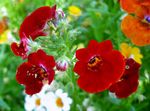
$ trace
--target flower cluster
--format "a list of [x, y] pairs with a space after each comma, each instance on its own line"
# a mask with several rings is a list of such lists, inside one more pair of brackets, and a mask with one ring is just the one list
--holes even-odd
[[150, 45], [150, 29], [149, 31], [150, 23], [150, 1], [148, 0], [120, 0], [121, 7], [128, 13], [122, 21], [121, 26], [121, 28], [124, 34], [129, 38], [130, 38], [133, 43], [139, 46]]
[[30, 45], [30, 44], [33, 45], [31, 41], [33, 40], [34, 41], [37, 37], [41, 36], [45, 36], [49, 33], [45, 32], [48, 27], [48, 22], [49, 22], [54, 19], [55, 19], [56, 15], [56, 6], [53, 6], [52, 8], [48, 6], [43, 6], [45, 7], [41, 7], [36, 10], [28, 16], [27, 16], [23, 22], [20, 27], [19, 34], [20, 39], [20, 43], [18, 45], [15, 41], [11, 44], [11, 48], [13, 52], [16, 56], [19, 56], [23, 58], [21, 59], [27, 59], [28, 61], [20, 65], [17, 70], [16, 78], [18, 82], [19, 83], [25, 85], [25, 92], [30, 95], [40, 92], [41, 89], [45, 82], [48, 82], [49, 85], [52, 81], [55, 73], [53, 69], [55, 65], [55, 61], [53, 56], [49, 55], [46, 54], [42, 49], [38, 49], [38, 51], [33, 52], [28, 55], [29, 51], [31, 50]]
[[70, 109], [70, 105], [72, 104], [72, 100], [69, 96], [68, 98], [68, 94], [62, 91], [64, 90], [60, 89], [57, 89], [54, 93], [53, 91], [49, 91], [50, 87], [50, 85], [45, 85], [40, 92], [32, 96], [28, 95], [26, 95], [25, 100], [25, 104], [24, 106], [26, 111], [34, 111], [32, 110], [39, 111], [63, 111], [61, 110], [65, 111], [69, 111]]
[[[91, 93], [100, 92], [104, 90], [109, 88], [111, 84], [119, 80], [122, 75], [124, 71], [125, 64], [124, 63], [124, 58], [119, 51], [113, 49], [111, 41], [108, 40], [100, 43], [94, 40], [91, 40], [87, 48], [83, 48], [76, 51], [76, 56], [79, 61], [75, 64], [74, 71], [80, 76], [78, 80], [78, 85], [83, 89], [86, 91]], [[116, 63], [117, 61], [117, 65]]]
[[78, 82], [79, 87], [84, 90], [90, 93], [94, 93], [101, 92], [107, 89], [111, 91], [111, 92], [115, 92], [118, 98], [121, 98], [129, 96], [132, 93], [136, 91], [138, 84], [138, 73], [140, 65], [132, 59], [130, 58], [125, 59], [123, 55], [118, 51], [113, 49], [113, 47], [111, 41], [109, 40], [104, 41], [100, 43], [94, 40], [91, 40], [87, 47], [88, 48], [83, 48], [76, 51], [76, 57], [78, 60], [76, 64], [75, 63], [74, 71], [79, 75]]
[[[28, 59], [18, 67], [16, 75], [16, 79], [20, 85], [21, 84], [25, 86], [25, 92], [29, 95], [33, 95], [32, 97], [35, 102], [34, 106], [40, 106], [42, 102], [40, 99], [40, 94], [36, 94], [39, 96], [34, 96], [34, 94], [39, 93], [43, 87], [46, 83], [51, 84], [55, 76], [55, 69], [59, 71], [68, 71], [69, 73], [73, 72], [78, 73], [70, 76], [73, 82], [76, 81], [76, 77], [78, 77], [77, 82], [78, 86], [85, 91], [89, 93], [96, 93], [108, 90], [111, 92], [115, 93], [118, 98], [123, 98], [128, 96], [132, 93], [136, 91], [138, 84], [138, 73], [140, 66], [141, 61], [142, 55], [139, 54], [139, 50], [135, 48], [132, 49], [125, 44], [121, 44], [121, 52], [113, 48], [112, 40], [107, 40], [100, 42], [95, 41], [97, 40], [90, 40], [88, 46], [84, 48], [75, 49], [75, 56], [77, 60], [75, 63], [74, 55], [73, 53], [71, 57], [69, 54], [70, 50], [74, 50], [70, 44], [69, 49], [67, 46], [63, 46], [69, 51], [64, 53], [69, 56], [64, 59], [60, 58], [65, 55], [58, 55], [60, 59], [55, 62], [56, 57], [48, 54], [44, 51], [45, 47], [39, 46], [36, 41], [38, 37], [43, 36], [41, 38], [47, 41], [46, 36], [50, 35], [50, 33], [56, 30], [52, 30], [50, 25], [53, 25], [55, 29], [60, 22], [59, 19], [59, 13], [64, 18], [64, 12], [56, 10], [56, 5], [52, 7], [47, 6], [41, 7], [37, 9], [28, 16], [25, 19], [21, 25], [19, 31], [20, 42], [18, 43], [14, 42], [10, 45], [13, 52], [16, 56], [20, 56], [23, 59]], [[44, 93], [44, 100], [49, 101], [55, 100], [51, 103], [57, 103], [55, 104], [50, 104], [55, 107], [54, 111], [68, 110], [71, 108], [63, 101], [69, 101], [68, 105], [72, 103], [72, 100], [68, 99], [66, 94], [63, 93], [62, 90], [58, 90], [55, 94], [48, 92]], [[73, 6], [69, 8], [71, 14], [76, 14], [76, 16], [81, 16], [81, 11], [77, 7]], [[137, 60], [135, 56], [131, 58], [132, 54], [126, 54], [127, 48], [131, 53], [135, 54], [135, 49], [141, 58]], [[59, 34], [55, 33], [55, 36], [62, 36], [65, 32], [65, 28], [60, 30], [63, 31]], [[49, 104], [48, 110], [52, 110], [52, 109], [48, 102], [43, 105], [45, 108]], [[67, 45], [69, 40], [65, 38]], [[31, 49], [36, 45], [36, 49]], [[123, 6], [124, 2], [120, 1]], [[55, 31], [59, 31], [60, 28], [60, 27]], [[64, 96], [66, 99], [62, 99]], [[46, 50], [51, 50], [50, 48]]]

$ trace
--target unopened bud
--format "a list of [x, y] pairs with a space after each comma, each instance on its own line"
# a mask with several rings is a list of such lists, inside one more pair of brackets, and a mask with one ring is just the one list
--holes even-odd
[[68, 61], [64, 60], [60, 60], [56, 62], [56, 66], [57, 70], [62, 71], [66, 71], [66, 70], [68, 67]]

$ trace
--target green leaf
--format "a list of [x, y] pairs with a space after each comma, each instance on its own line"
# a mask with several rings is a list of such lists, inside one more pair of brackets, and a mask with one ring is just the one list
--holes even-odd
[[0, 99], [0, 110], [5, 110], [10, 111], [10, 108], [6, 102], [1, 98]]

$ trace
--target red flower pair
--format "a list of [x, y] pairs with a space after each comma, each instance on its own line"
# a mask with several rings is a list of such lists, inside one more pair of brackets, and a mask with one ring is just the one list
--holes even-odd
[[30, 95], [40, 92], [41, 89], [46, 80], [49, 84], [52, 82], [55, 73], [53, 69], [55, 65], [55, 61], [53, 57], [54, 56], [47, 55], [43, 50], [39, 50], [36, 52], [27, 55], [27, 53], [30, 49], [29, 44], [30, 38], [33, 40], [40, 36], [46, 36], [47, 34], [45, 31], [46, 26], [48, 21], [55, 19], [56, 10], [56, 6], [51, 7], [53, 8], [46, 6], [39, 8], [32, 13], [28, 16], [25, 19], [21, 25], [19, 32], [20, 39], [20, 43], [19, 44], [15, 43], [15, 42], [11, 44], [11, 48], [13, 52], [16, 56], [20, 56], [24, 59], [28, 58], [28, 61], [20, 65], [17, 70], [16, 78], [18, 82], [19, 83], [25, 85], [25, 92]]
[[11, 48], [13, 52], [16, 56], [21, 56], [23, 60], [24, 59], [27, 58], [27, 53], [29, 50], [30, 49], [26, 46], [28, 46], [28, 42], [30, 38], [33, 40], [34, 40], [38, 37], [41, 36], [45, 36], [48, 34], [45, 31], [46, 26], [47, 28], [47, 22], [48, 22], [53, 19], [55, 19], [56, 10], [56, 6], [53, 6], [52, 8], [48, 6], [43, 6], [45, 7], [41, 7], [36, 10], [28, 16], [25, 19], [21, 25], [19, 32], [19, 34], [21, 41], [19, 44], [15, 43], [15, 42], [11, 44]]
[[[80, 88], [90, 93], [95, 93], [103, 91], [107, 89], [111, 86], [110, 91], [117, 92], [115, 88], [114, 89], [115, 84], [118, 84], [118, 81], [122, 80], [122, 78], [124, 78], [123, 84], [128, 84], [131, 79], [134, 79], [132, 83], [134, 83], [133, 86], [134, 91], [137, 89], [134, 87], [136, 87], [138, 82], [138, 78], [137, 76], [139, 65], [132, 60], [127, 60], [126, 65], [126, 66], [129, 65], [130, 69], [128, 70], [126, 69], [125, 71], [125, 62], [124, 58], [119, 51], [113, 49], [113, 47], [111, 41], [109, 40], [99, 43], [94, 40], [91, 40], [87, 47], [87, 48], [80, 49], [76, 51], [76, 57], [78, 60], [76, 64], [75, 63], [74, 72], [76, 72], [79, 76], [78, 81], [77, 81]], [[128, 87], [124, 87], [127, 89], [122, 91], [125, 91], [123, 92], [118, 92], [120, 93], [124, 93], [124, 95], [118, 97], [124, 97], [131, 93], [133, 90], [129, 91]], [[120, 85], [119, 85], [117, 86], [121, 88], [120, 89], [124, 86]], [[129, 79], [124, 79], [128, 77], [129, 74]], [[136, 73], [135, 75], [132, 73]]]
[[124, 58], [119, 51], [113, 49], [113, 47], [111, 41], [109, 40], [99, 43], [97, 41], [93, 40], [91, 40], [87, 48], [80, 49], [76, 51], [76, 57], [78, 60], [76, 64], [75, 63], [74, 71], [79, 75], [78, 84], [80, 87], [81, 88], [88, 92], [93, 93], [99, 92], [103, 91], [107, 89], [114, 83], [120, 79], [120, 78], [123, 74], [125, 65]]

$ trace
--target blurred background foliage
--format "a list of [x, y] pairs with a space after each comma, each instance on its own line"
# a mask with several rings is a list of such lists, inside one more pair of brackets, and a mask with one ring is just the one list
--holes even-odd
[[[22, 22], [26, 16], [37, 8], [41, 6], [45, 6], [46, 5], [51, 6], [55, 4], [57, 5], [57, 8], [61, 8], [65, 12], [66, 18], [69, 16], [68, 6], [74, 5], [80, 8], [82, 12], [80, 16], [76, 18], [72, 18], [70, 21], [71, 26], [79, 29], [79, 34], [74, 43], [75, 46], [81, 43], [86, 46], [89, 40], [94, 39], [98, 41], [102, 41], [107, 39], [111, 39], [114, 45], [115, 49], [120, 49], [120, 43], [125, 42], [131, 45], [131, 46], [135, 46], [130, 42], [130, 40], [125, 37], [121, 31], [120, 27], [120, 23], [124, 12], [120, 8], [120, 4], [119, 6], [118, 0], [0, 0], [0, 10], [5, 7], [8, 13], [5, 15], [0, 11], [0, 21], [5, 16], [7, 17], [7, 27], [11, 32], [14, 37], [19, 40], [18, 34], [18, 30]], [[78, 104], [72, 106], [72, 111], [83, 111], [87, 110], [81, 105], [85, 97], [90, 99], [90, 104], [96, 108], [96, 111], [149, 111], [150, 105], [150, 63], [150, 46], [146, 46], [144, 47], [139, 47], [143, 56], [141, 69], [140, 74], [139, 86], [137, 92], [125, 99], [119, 99], [115, 98], [107, 91], [101, 93], [95, 94], [88, 94], [78, 89], [77, 96], [76, 100]], [[24, 100], [23, 87], [16, 82], [15, 77], [17, 67], [23, 62], [19, 57], [14, 56], [10, 49], [10, 42], [2, 42], [0, 45], [0, 84], [1, 82], [0, 89], [0, 111], [24, 111]], [[2, 33], [0, 36], [1, 37]]]

